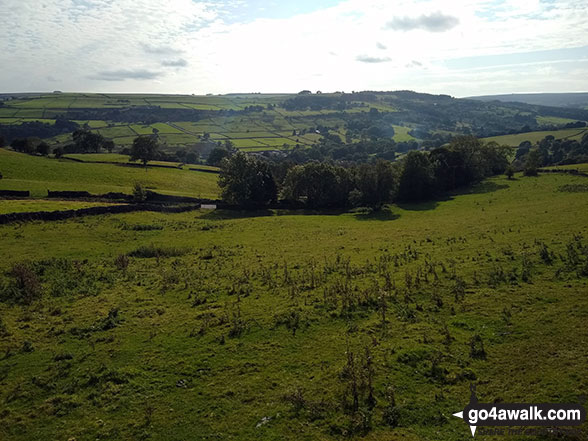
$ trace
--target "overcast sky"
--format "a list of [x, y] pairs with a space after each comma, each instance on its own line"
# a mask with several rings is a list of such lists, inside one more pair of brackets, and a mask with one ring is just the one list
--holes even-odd
[[3, 29], [0, 35], [0, 92], [52, 91], [185, 93], [190, 94], [245, 92], [297, 92], [302, 89], [334, 91], [406, 89], [457, 96], [521, 92], [561, 92], [588, 91], [588, 21], [586, 17], [586, 0], [477, 0], [455, 1], [419, 0], [321, 0], [273, 1], [219, 0], [206, 2], [190, 0], [0, 0]]

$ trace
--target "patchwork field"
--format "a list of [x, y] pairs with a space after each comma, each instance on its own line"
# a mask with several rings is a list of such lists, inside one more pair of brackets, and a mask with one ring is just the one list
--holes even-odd
[[[588, 392], [588, 345], [585, 325], [588, 318], [588, 200], [583, 177], [547, 173], [536, 178], [498, 177], [439, 201], [391, 207], [381, 213], [259, 212], [200, 211], [181, 214], [138, 213], [0, 226], [0, 281], [0, 438], [10, 440], [175, 440], [198, 439], [279, 440], [465, 440], [472, 436], [463, 421], [451, 416], [467, 404], [472, 380], [481, 402], [575, 402]], [[56, 179], [57, 169], [75, 183], [91, 178], [96, 185], [132, 183], [124, 167], [73, 163], [77, 168], [92, 167], [91, 175], [64, 168], [68, 163], [27, 157], [30, 174], [19, 179]], [[164, 188], [164, 180], [183, 175], [195, 177], [191, 184], [179, 182], [187, 192], [204, 183], [196, 172], [178, 171], [168, 176], [149, 169], [145, 175]], [[25, 305], [15, 284], [19, 276], [31, 281], [32, 303]], [[4, 187], [19, 160], [17, 155], [3, 151], [0, 164], [10, 164], [1, 183]], [[508, 439], [551, 439], [514, 437]]]
[[[166, 109], [229, 110], [242, 110], [249, 106], [263, 106], [264, 111], [237, 117], [225, 114], [198, 121], [170, 121], [166, 123], [144, 124], [132, 124], [108, 122], [101, 120], [75, 120], [79, 124], [88, 126], [92, 130], [115, 142], [118, 147], [129, 147], [136, 136], [152, 134], [157, 131], [162, 142], [169, 147], [190, 146], [197, 144], [206, 133], [214, 140], [231, 140], [237, 148], [242, 148], [246, 151], [257, 151], [281, 149], [285, 145], [291, 148], [297, 145], [310, 146], [321, 137], [313, 131], [318, 126], [326, 126], [345, 139], [345, 120], [341, 118], [339, 110], [324, 110], [289, 111], [279, 107], [268, 108], [272, 105], [279, 105], [289, 95], [244, 95], [200, 96], [92, 94], [61, 94], [40, 96], [35, 98], [28, 97], [7, 102], [6, 107], [0, 107], [0, 126], [36, 121], [51, 124], [55, 123], [55, 118], [68, 111], [98, 109], [121, 109], [138, 106], [157, 106]], [[372, 107], [381, 111], [395, 112], [395, 107], [379, 102], [361, 107], [347, 109], [348, 113], [368, 112]], [[400, 142], [415, 139], [407, 133], [411, 128], [395, 125], [395, 141]], [[69, 135], [59, 135], [46, 140], [54, 146], [72, 141]], [[300, 135], [300, 130], [313, 129], [304, 135]]]

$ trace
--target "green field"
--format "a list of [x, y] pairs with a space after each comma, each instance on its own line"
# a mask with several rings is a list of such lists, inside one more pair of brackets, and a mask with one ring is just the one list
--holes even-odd
[[580, 164], [571, 164], [567, 165], [551, 166], [547, 166], [544, 168], [553, 169], [565, 169], [563, 170], [570, 169], [577, 170], [586, 173], [588, 173], [588, 163], [584, 163]]
[[[493, 178], [441, 201], [395, 206], [379, 213], [259, 212], [202, 211], [179, 214], [138, 213], [0, 226], [3, 293], [15, 279], [5, 272], [16, 262], [28, 261], [43, 290], [29, 307], [0, 301], [1, 440], [184, 440], [217, 439], [254, 440], [420, 440], [453, 441], [471, 439], [468, 426], [452, 415], [468, 404], [471, 381], [475, 381], [480, 402], [575, 402], [588, 392], [588, 347], [585, 343], [588, 312], [588, 223], [588, 199], [585, 192], [561, 191], [562, 186], [582, 187], [586, 178], [545, 173], [537, 178]], [[18, 166], [20, 179], [55, 179], [58, 171], [77, 187], [89, 188], [85, 182], [132, 180], [114, 166], [68, 163], [0, 151], [4, 186]], [[163, 180], [184, 174], [195, 177], [197, 173], [172, 170]], [[357, 390], [358, 410], [353, 410], [353, 390]], [[508, 439], [548, 440], [553, 438], [514, 437]], [[155, 182], [156, 170], [146, 172]], [[584, 424], [581, 439], [588, 437]]]
[[[69, 158], [85, 162], [93, 162], [124, 163], [129, 163], [129, 155], [114, 153], [84, 153], [82, 154], [67, 154], [62, 157], [65, 158]], [[180, 167], [181, 163], [177, 162], [163, 161], [149, 161], [149, 165], [162, 165]], [[218, 167], [199, 164], [188, 164], [185, 166], [196, 166], [200, 168], [215, 171], [219, 171]]]
[[416, 140], [413, 136], [408, 133], [411, 129], [410, 127], [396, 126], [394, 126], [394, 129], [395, 133], [393, 139], [397, 142], [402, 142]]
[[552, 116], [548, 117], [542, 116], [540, 116], [536, 118], [537, 123], [543, 125], [564, 125], [568, 123], [572, 123], [576, 121], [576, 120], [571, 119], [567, 118], [555, 117]]
[[82, 163], [31, 156], [0, 149], [0, 172], [4, 175], [0, 182], [0, 189], [11, 190], [28, 190], [36, 197], [42, 197], [46, 195], [47, 190], [77, 190], [88, 191], [92, 193], [121, 192], [129, 193], [137, 182], [142, 183], [146, 188], [170, 194], [207, 197], [214, 198], [218, 195], [217, 182], [217, 175], [210, 173], [176, 169], [157, 168], [127, 167], [114, 164]]
[[495, 136], [496, 137], [483, 138], [483, 140], [489, 142], [494, 141], [502, 145], [518, 146], [522, 142], [529, 141], [533, 144], [540, 141], [547, 136], [551, 135], [558, 139], [562, 139], [581, 140], [584, 134], [588, 133], [588, 129], [579, 129], [565, 129], [554, 131], [542, 131], [523, 133], [511, 135]]

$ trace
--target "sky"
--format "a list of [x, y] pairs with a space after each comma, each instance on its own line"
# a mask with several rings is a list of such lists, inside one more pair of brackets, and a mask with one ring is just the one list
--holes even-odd
[[293, 93], [306, 89], [313, 91], [410, 90], [460, 97], [489, 94], [546, 92], [588, 92], [588, 22], [585, 18], [586, 0], [456, 0], [299, 0], [295, 1], [229, 0], [204, 1], [186, 0], [0, 0], [3, 31], [0, 35], [0, 92], [37, 92], [59, 90], [66, 92], [215, 94], [224, 93]]

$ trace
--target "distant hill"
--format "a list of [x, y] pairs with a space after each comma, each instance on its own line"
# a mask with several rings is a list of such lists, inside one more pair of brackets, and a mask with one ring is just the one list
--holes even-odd
[[530, 94], [513, 94], [491, 95], [468, 97], [468, 99], [484, 101], [489, 102], [493, 101], [506, 102], [518, 102], [535, 105], [580, 108], [588, 109], [588, 93], [534, 93]]
[[[229, 141], [234, 147], [250, 152], [285, 150], [314, 145], [327, 135], [349, 144], [367, 139], [376, 140], [394, 139], [400, 152], [422, 146], [428, 148], [443, 145], [456, 135], [472, 135], [482, 138], [533, 132], [575, 128], [582, 129], [588, 120], [588, 94], [566, 94], [586, 96], [587, 108], [533, 104], [482, 99], [460, 99], [445, 95], [434, 95], [403, 90], [382, 92], [368, 91], [344, 93], [263, 94], [197, 96], [188, 95], [51, 93], [40, 96], [11, 96], [10, 100], [0, 101], [0, 134], [9, 145], [16, 138], [38, 137], [55, 147], [71, 144], [71, 134], [78, 126], [84, 126], [110, 140], [121, 150], [130, 146], [138, 135], [157, 134], [170, 155], [180, 148], [189, 149]], [[507, 95], [511, 100], [520, 95]]]

